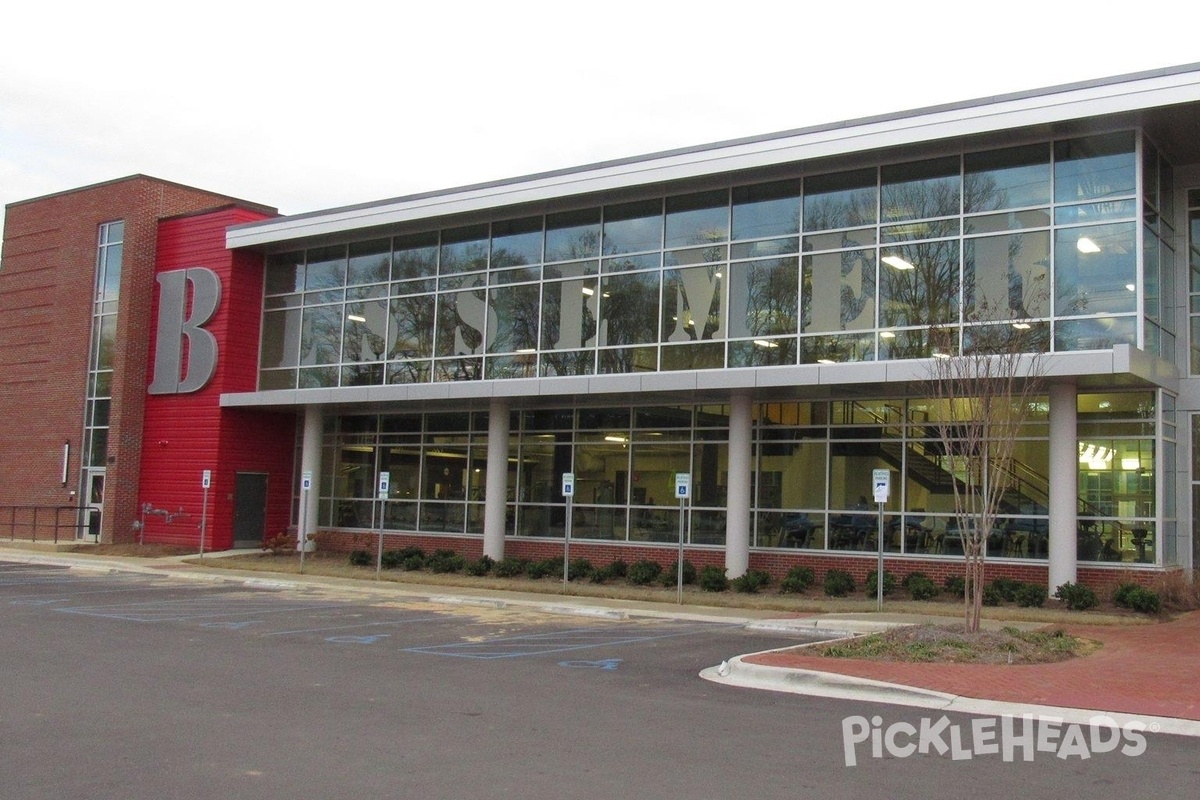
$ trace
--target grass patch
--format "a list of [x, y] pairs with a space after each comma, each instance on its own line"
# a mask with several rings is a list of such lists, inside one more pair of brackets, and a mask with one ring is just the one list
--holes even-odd
[[70, 547], [67, 552], [91, 555], [122, 557], [157, 558], [191, 555], [197, 555], [197, 548], [182, 546], [155, 544], [119, 543], [115, 544], [80, 544]]
[[877, 661], [1000, 664], [1033, 664], [1058, 662], [1090, 653], [1098, 647], [1094, 642], [1071, 636], [1060, 630], [1021, 631], [1013, 627], [969, 633], [958, 627], [924, 624], [898, 628], [885, 632], [815, 647], [809, 651], [829, 657], [866, 659]]

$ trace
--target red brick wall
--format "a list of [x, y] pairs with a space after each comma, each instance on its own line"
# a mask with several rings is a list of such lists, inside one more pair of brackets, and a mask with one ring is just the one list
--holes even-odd
[[[142, 433], [158, 221], [165, 217], [230, 203], [229, 197], [139, 175], [7, 206], [0, 280], [0, 407], [21, 424], [0, 426], [0, 504], [63, 504], [77, 502], [69, 493], [78, 489], [98, 225], [123, 219], [125, 230], [109, 436], [103, 540], [131, 540], [138, 507], [137, 487]], [[61, 454], [64, 441], [72, 444], [67, 486], [61, 484]]]

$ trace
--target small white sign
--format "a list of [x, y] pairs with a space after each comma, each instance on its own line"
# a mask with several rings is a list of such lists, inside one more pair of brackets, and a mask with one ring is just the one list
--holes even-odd
[[302, 471], [301, 489], [306, 491], [312, 489], [312, 472], [308, 470]]
[[378, 494], [379, 499], [387, 499], [389, 494], [390, 480], [390, 473], [387, 471], [383, 471], [379, 473]]
[[562, 478], [562, 493], [564, 497], [573, 497], [575, 492], [575, 475], [572, 473], [563, 473]]
[[207, 489], [211, 487], [211, 470], [203, 470], [202, 475], [202, 488]]
[[676, 499], [685, 499], [690, 497], [690, 479], [691, 477], [689, 473], [677, 473], [675, 476], [675, 495]]
[[875, 469], [872, 473], [872, 482], [874, 499], [876, 503], [884, 503], [888, 502], [890, 491], [890, 483], [891, 471], [887, 469]]

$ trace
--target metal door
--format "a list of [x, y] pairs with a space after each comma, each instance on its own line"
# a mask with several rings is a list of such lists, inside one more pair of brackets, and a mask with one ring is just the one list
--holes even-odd
[[261, 547], [265, 537], [265, 528], [268, 474], [262, 473], [238, 472], [235, 476], [233, 533], [235, 547]]

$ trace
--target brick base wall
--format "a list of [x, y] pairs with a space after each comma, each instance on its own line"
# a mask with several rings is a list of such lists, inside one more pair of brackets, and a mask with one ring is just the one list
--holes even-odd
[[[765, 571], [777, 581], [795, 566], [810, 566], [820, 582], [828, 570], [837, 568], [849, 572], [860, 586], [878, 566], [875, 554], [843, 554], [824, 551], [772, 550], [751, 550], [749, 568]], [[620, 559], [629, 563], [644, 559], [654, 561], [666, 568], [676, 561], [677, 547], [639, 545], [627, 543], [601, 543], [572, 539], [570, 550], [571, 558], [585, 558], [598, 568]], [[482, 537], [470, 535], [424, 535], [412, 533], [387, 532], [384, 543], [386, 551], [415, 545], [428, 552], [449, 548], [471, 560], [482, 556]], [[1080, 566], [1077, 571], [1078, 580], [1103, 595], [1125, 581], [1150, 586], [1165, 575], [1179, 570], [1149, 568]], [[899, 580], [914, 572], [924, 573], [940, 586], [946, 578], [965, 574], [962, 560], [892, 556], [885, 555], [885, 569]], [[1048, 565], [1044, 562], [1023, 563], [997, 560], [987, 562], [986, 573], [988, 581], [1001, 577], [1042, 585], [1048, 583]], [[505, 539], [505, 556], [534, 560], [563, 558], [562, 539], [510, 538]], [[322, 530], [316, 537], [318, 550], [347, 553], [353, 549], [376, 550], [378, 535], [373, 533]], [[698, 568], [709, 565], [724, 566], [724, 550], [708, 548], [685, 548], [685, 558]]]

